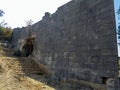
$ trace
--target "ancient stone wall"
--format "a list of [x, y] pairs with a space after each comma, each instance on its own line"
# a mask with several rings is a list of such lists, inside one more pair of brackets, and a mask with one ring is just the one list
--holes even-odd
[[[56, 78], [61, 79], [73, 79], [89, 81], [94, 83], [103, 84], [107, 84], [107, 88], [112, 88], [107, 90], [117, 90], [119, 89], [118, 80], [118, 66], [117, 51], [115, 25], [114, 9], [113, 4], [113, 0], [72, 0], [72, 1], [58, 8], [58, 9], [54, 14], [46, 13], [42, 20], [32, 26], [32, 31], [35, 35], [34, 50], [33, 52], [34, 56], [38, 62], [43, 64], [47, 66]], [[14, 41], [16, 47], [20, 48], [22, 45], [21, 43], [29, 36], [24, 33], [27, 32], [21, 29], [20, 34], [16, 35], [12, 38], [18, 39]], [[20, 45], [21, 46], [16, 46], [16, 45]], [[18, 38], [15, 36], [19, 36]], [[16, 33], [16, 31], [13, 32]]]

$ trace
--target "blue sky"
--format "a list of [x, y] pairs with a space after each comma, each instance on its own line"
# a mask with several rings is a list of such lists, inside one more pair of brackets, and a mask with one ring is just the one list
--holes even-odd
[[[118, 8], [119, 10], [120, 4], [120, 0], [114, 0], [115, 12], [117, 12]], [[118, 26], [119, 20], [118, 22], [118, 17], [117, 13], [114, 14], [116, 14], [116, 26]]]
[[[118, 23], [120, 23], [120, 20], [118, 20], [118, 16], [117, 13], [116, 13], [120, 6], [120, 0], [114, 0], [114, 1], [115, 6], [114, 4], [115, 8], [116, 22], [116, 30], [118, 26]], [[120, 46], [118, 44], [118, 55], [120, 58]]]

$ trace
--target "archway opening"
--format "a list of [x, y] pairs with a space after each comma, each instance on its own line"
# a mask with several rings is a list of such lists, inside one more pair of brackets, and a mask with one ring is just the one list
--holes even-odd
[[22, 56], [27, 57], [32, 54], [34, 45], [34, 38], [27, 38], [26, 41], [27, 42], [23, 45], [22, 50]]

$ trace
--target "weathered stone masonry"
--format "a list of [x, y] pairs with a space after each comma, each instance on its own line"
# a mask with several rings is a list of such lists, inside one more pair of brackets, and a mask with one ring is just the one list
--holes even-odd
[[[32, 26], [32, 32], [34, 35], [35, 40], [34, 43], [34, 47], [33, 54], [37, 61], [42, 64], [46, 65], [53, 74], [55, 76], [58, 78], [75, 79], [88, 81], [100, 84], [107, 84], [108, 86], [108, 90], [119, 90], [118, 83], [119, 85], [118, 76], [118, 66], [117, 51], [115, 27], [115, 20], [114, 13], [113, 0], [73, 0], [68, 3], [58, 8], [58, 9], [54, 14], [46, 13], [42, 20]], [[17, 48], [22, 50], [23, 43], [25, 39], [27, 39], [28, 35], [28, 31], [24, 29], [26, 29], [27, 28], [23, 28], [19, 30], [15, 28], [13, 35], [13, 45]], [[112, 83], [111, 87], [108, 85]], [[18, 35], [15, 34], [18, 33]]]

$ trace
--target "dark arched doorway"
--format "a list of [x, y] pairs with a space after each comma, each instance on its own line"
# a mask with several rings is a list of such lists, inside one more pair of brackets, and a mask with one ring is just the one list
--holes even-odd
[[22, 56], [27, 57], [32, 54], [34, 45], [33, 42], [34, 44], [34, 38], [27, 38], [25, 43], [22, 48]]

